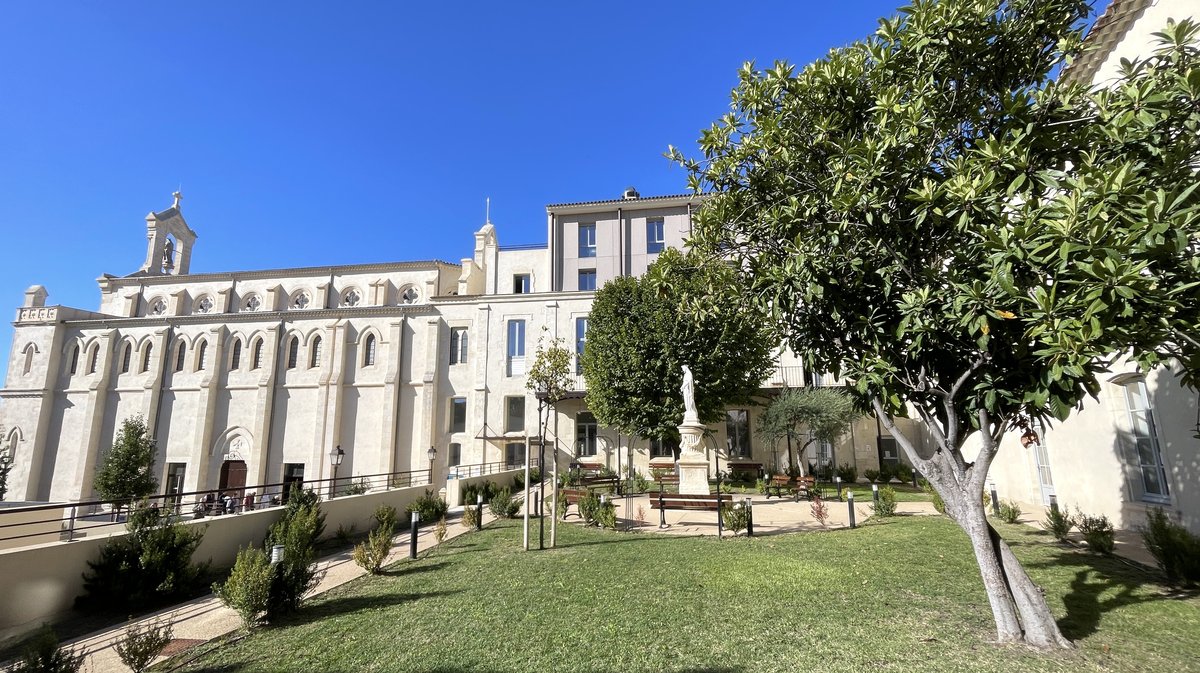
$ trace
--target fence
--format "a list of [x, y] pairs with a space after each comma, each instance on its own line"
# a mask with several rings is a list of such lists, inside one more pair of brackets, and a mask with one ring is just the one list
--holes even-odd
[[[326, 499], [430, 484], [431, 470], [418, 470], [315, 480], [300, 480], [240, 487], [155, 495], [145, 498], [149, 506], [165, 508], [181, 519], [237, 514], [282, 504], [293, 486], [313, 490]], [[124, 531], [126, 513], [130, 504], [128, 500], [96, 500], [65, 504], [54, 504], [16, 508], [0, 511], [0, 549], [24, 545], [61, 541], [69, 542], [85, 536]]]

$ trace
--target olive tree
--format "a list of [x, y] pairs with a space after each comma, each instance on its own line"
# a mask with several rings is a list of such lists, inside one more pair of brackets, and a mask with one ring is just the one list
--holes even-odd
[[[1060, 420], [1100, 389], [1099, 377], [1124, 356], [1145, 367], [1178, 362], [1191, 384], [1200, 361], [1200, 228], [1196, 190], [1200, 151], [1200, 86], [1197, 26], [1187, 22], [1168, 25], [1160, 52], [1142, 62], [1124, 64], [1121, 82], [1101, 92], [1051, 78], [1082, 44], [1081, 25], [1089, 6], [1079, 0], [920, 0], [880, 24], [874, 36], [832, 52], [800, 71], [783, 62], [766, 71], [743, 67], [729, 113], [702, 134], [700, 159], [670, 153], [689, 169], [692, 188], [714, 192], [697, 218], [696, 245], [739, 262], [756, 304], [772, 312], [790, 345], [817, 369], [848, 376], [908, 457], [945, 501], [947, 514], [967, 532], [979, 565], [1000, 641], [1018, 641], [1041, 647], [1068, 647], [1041, 592], [985, 517], [980, 494], [1004, 433], [1026, 429], [1031, 419]], [[911, 413], [922, 419], [933, 440], [932, 452], [922, 453], [893, 420]]]
[[848, 431], [853, 421], [861, 415], [850, 395], [841, 389], [818, 387], [794, 388], [785, 389], [768, 404], [759, 419], [759, 435], [772, 442], [787, 439], [789, 465], [802, 470], [800, 458], [813, 442], [835, 442]]
[[[571, 353], [563, 345], [563, 340], [544, 332], [538, 343], [533, 363], [526, 374], [526, 388], [539, 399], [539, 471], [540, 480], [539, 494], [544, 504], [545, 500], [544, 485], [547, 475], [544, 463], [545, 428], [556, 406], [573, 387], [571, 372]], [[555, 486], [550, 511], [556, 513], [558, 505], [557, 441], [551, 455], [551, 480]], [[530, 471], [527, 459], [525, 469], [525, 502], [530, 503]], [[524, 547], [528, 548], [529, 507], [525, 507], [524, 526]], [[551, 546], [555, 546], [557, 517], [551, 517]], [[539, 521], [539, 542], [544, 531], [544, 516]]]

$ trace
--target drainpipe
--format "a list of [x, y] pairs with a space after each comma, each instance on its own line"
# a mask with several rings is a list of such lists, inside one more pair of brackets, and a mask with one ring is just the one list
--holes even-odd
[[618, 207], [617, 210], [618, 266], [618, 277], [625, 275], [625, 239], [623, 211], [623, 207]]

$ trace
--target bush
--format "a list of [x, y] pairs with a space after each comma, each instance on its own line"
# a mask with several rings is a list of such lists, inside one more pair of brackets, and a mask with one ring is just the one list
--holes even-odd
[[875, 482], [879, 479], [880, 471], [872, 469], [864, 469], [864, 475], [867, 480], [871, 482]]
[[78, 652], [60, 645], [56, 635], [49, 627], [43, 627], [29, 647], [25, 649], [20, 663], [13, 669], [13, 673], [77, 673], [80, 669], [85, 657], [85, 652]]
[[479, 524], [479, 515], [478, 510], [475, 504], [468, 504], [464, 509], [462, 520], [463, 525], [470, 529], [476, 528]]
[[379, 505], [373, 515], [377, 527], [386, 527], [390, 528], [394, 531], [398, 522], [397, 518], [398, 516], [397, 510], [392, 506], [388, 505]]
[[615, 506], [613, 502], [612, 501], [602, 502], [596, 511], [595, 516], [596, 523], [601, 527], [616, 530], [617, 526], [617, 519], [615, 513]]
[[1077, 525], [1089, 549], [1109, 557], [1115, 548], [1114, 529], [1105, 515], [1097, 517], [1088, 516], [1080, 512], [1077, 516]]
[[889, 517], [894, 516], [897, 508], [896, 493], [894, 489], [888, 485], [879, 489], [879, 499], [878, 503], [873, 504], [873, 510], [875, 515], [881, 517]]
[[434, 531], [435, 541], [440, 545], [445, 539], [448, 533], [447, 524], [445, 517], [442, 517], [437, 524]]
[[1146, 527], [1140, 529], [1146, 548], [1154, 557], [1158, 565], [1165, 573], [1169, 582], [1173, 584], [1190, 586], [1200, 583], [1200, 536], [1193, 534], [1182, 526], [1171, 521], [1161, 508], [1153, 508], [1148, 513]]
[[1017, 523], [1022, 513], [1021, 509], [1017, 503], [1013, 501], [1000, 500], [999, 505], [999, 516], [1000, 520], [1006, 523], [1013, 524]]
[[855, 483], [857, 480], [857, 469], [853, 466], [848, 464], [844, 464], [837, 468], [836, 473], [843, 483]]
[[1057, 507], [1052, 507], [1048, 509], [1046, 518], [1043, 523], [1046, 529], [1060, 542], [1066, 542], [1070, 531], [1076, 524], [1074, 518], [1065, 511]]
[[[421, 523], [427, 523], [436, 521], [443, 517], [448, 510], [448, 504], [442, 498], [432, 491], [427, 489], [424, 494], [406, 508], [407, 513], [417, 512]], [[485, 501], [490, 499], [485, 496]], [[485, 482], [486, 485], [492, 482]]]
[[145, 673], [153, 659], [159, 655], [171, 641], [173, 636], [173, 630], [170, 624], [163, 625], [157, 622], [143, 626], [134, 625], [127, 630], [123, 639], [117, 643], [115, 649], [121, 661], [135, 673]]
[[267, 618], [272, 621], [279, 616], [298, 610], [303, 597], [313, 589], [320, 580], [315, 561], [315, 544], [324, 531], [325, 516], [320, 509], [318, 496], [311, 490], [303, 490], [294, 486], [283, 514], [279, 520], [271, 526], [267, 539], [267, 546], [284, 545], [284, 559], [272, 567], [271, 584], [267, 609]]
[[722, 512], [722, 522], [725, 528], [730, 531], [735, 535], [746, 529], [749, 521], [750, 511], [745, 505], [744, 501], [734, 503], [728, 506], [723, 507]]
[[260, 616], [267, 610], [270, 599], [273, 569], [266, 553], [257, 547], [253, 546], [239, 550], [235, 563], [229, 576], [224, 583], [215, 583], [212, 590], [224, 604], [238, 613], [245, 628], [250, 629], [257, 623]]
[[491, 498], [499, 491], [498, 485], [489, 480], [480, 483], [467, 485], [462, 491], [463, 502], [470, 505], [477, 505], [477, 496], [482, 494], [484, 503], [490, 502]]
[[583, 471], [577, 468], [573, 468], [559, 475], [559, 487], [576, 487], [580, 486], [584, 477]]
[[767, 481], [761, 478], [756, 480], [755, 488], [757, 493], [762, 494], [766, 494], [768, 489], [767, 485]]
[[627, 483], [629, 492], [632, 493], [644, 493], [648, 491], [649, 486], [649, 482], [646, 477], [634, 468], [631, 472], [631, 476]]
[[356, 482], [352, 482], [344, 486], [339, 494], [340, 496], [360, 495], [365, 494], [369, 489], [365, 477]]
[[890, 483], [895, 474], [894, 469], [892, 466], [885, 464], [880, 466], [878, 473], [879, 483], [884, 484]]
[[373, 575], [378, 575], [392, 547], [392, 541], [395, 526], [394, 521], [376, 527], [368, 536], [367, 540], [354, 547], [352, 556], [355, 563]]
[[592, 492], [582, 497], [581, 497], [577, 505], [579, 513], [586, 524], [593, 524], [596, 520], [596, 515], [600, 508], [601, 504], [600, 498]]
[[829, 516], [828, 508], [821, 496], [814, 493], [811, 498], [810, 510], [813, 517], [824, 527], [826, 527]]
[[895, 471], [895, 477], [904, 483], [908, 483], [912, 482], [914, 474], [911, 466], [901, 463], [896, 466]]
[[489, 511], [498, 518], [515, 518], [521, 506], [521, 502], [513, 498], [509, 489], [505, 488], [500, 490], [497, 494], [493, 496], [489, 503]]
[[129, 516], [126, 536], [109, 541], [100, 550], [99, 559], [88, 563], [90, 571], [84, 574], [85, 595], [78, 599], [79, 607], [126, 614], [147, 609], [189, 597], [200, 589], [207, 566], [193, 565], [191, 559], [204, 534], [203, 530], [176, 523], [158, 507], [147, 506], [145, 502], [135, 506]]

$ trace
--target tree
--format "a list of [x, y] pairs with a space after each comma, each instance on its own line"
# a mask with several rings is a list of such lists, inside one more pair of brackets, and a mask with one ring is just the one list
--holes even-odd
[[101, 499], [123, 502], [128, 502], [152, 495], [157, 489], [157, 481], [153, 472], [156, 449], [154, 440], [148, 436], [148, 430], [141, 416], [136, 416], [127, 419], [123, 422], [112, 447], [107, 454], [95, 477], [94, 488]]
[[[1144, 62], [1127, 65], [1116, 87], [1099, 92], [1049, 79], [1079, 46], [1087, 4], [1076, 0], [918, 0], [866, 40], [834, 51], [798, 73], [784, 62], [765, 72], [744, 66], [729, 114], [701, 134], [701, 160], [670, 152], [689, 169], [691, 186], [715, 192], [696, 219], [696, 246], [740, 263], [756, 304], [769, 310], [784, 329], [790, 346], [817, 369], [847, 375], [971, 539], [1000, 640], [1068, 648], [1039, 589], [985, 517], [980, 496], [1003, 434], [1028, 428], [1030, 419], [1059, 420], [1100, 387], [1098, 376], [1122, 356], [1149, 367], [1175, 358], [1191, 384], [1200, 361], [1200, 253], [1195, 166], [1200, 165], [1200, 86], [1195, 25], [1183, 22], [1164, 31], [1165, 50]], [[893, 420], [910, 412], [919, 416], [932, 436], [934, 451], [923, 456]], [[978, 450], [972, 461], [963, 450], [969, 438]]]
[[[538, 465], [541, 487], [540, 494], [543, 504], [545, 500], [544, 485], [546, 477], [544, 458], [545, 428], [555, 407], [572, 388], [571, 371], [571, 355], [560, 338], [550, 338], [543, 327], [543, 335], [539, 340], [534, 360], [526, 375], [526, 388], [537, 396], [539, 403], [539, 461]], [[555, 487], [550, 511], [557, 512], [558, 498], [557, 448], [551, 458], [551, 479]], [[529, 502], [530, 477], [528, 460], [526, 463], [524, 479], [525, 487], [525, 502]], [[528, 549], [528, 525], [529, 511], [526, 507], [524, 523], [524, 547]], [[551, 547], [555, 546], [557, 517], [551, 517]], [[544, 516], [539, 521], [539, 548], [541, 548], [544, 531]]]
[[[860, 415], [851, 396], [840, 389], [818, 387], [814, 388], [785, 389], [769, 403], [759, 420], [759, 434], [771, 442], [787, 439], [789, 451], [789, 466], [802, 466], [798, 459], [813, 442], [834, 442], [847, 432], [852, 422]], [[793, 440], [797, 447], [792, 455]]]
[[681, 365], [689, 365], [695, 378], [695, 399], [699, 420], [710, 424], [723, 418], [725, 405], [747, 403], [771, 370], [778, 341], [767, 327], [766, 315], [748, 306], [740, 292], [737, 273], [723, 263], [704, 260], [701, 256], [668, 248], [642, 278], [615, 278], [597, 292], [590, 316], [583, 367], [588, 389], [587, 404], [599, 422], [632, 435], [663, 440], [677, 447], [679, 439], [677, 427], [685, 414], [680, 390], [683, 377]]

